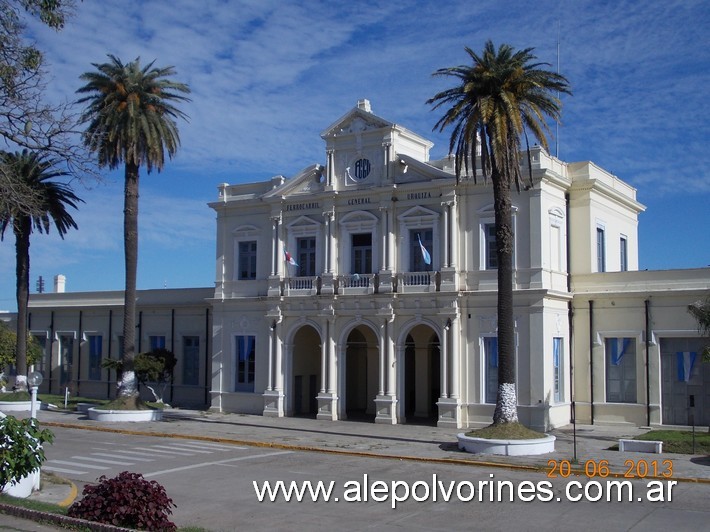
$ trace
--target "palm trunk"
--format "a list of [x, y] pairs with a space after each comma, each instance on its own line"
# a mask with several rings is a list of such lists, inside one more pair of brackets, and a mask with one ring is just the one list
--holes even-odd
[[31, 225], [31, 218], [27, 216], [22, 216], [16, 222], [14, 226], [16, 254], [16, 297], [18, 309], [16, 332], [17, 337], [16, 354], [16, 372], [15, 387], [26, 392], [27, 386], [27, 355], [28, 321], [29, 279], [30, 258], [29, 254]]
[[515, 359], [514, 318], [513, 293], [513, 258], [514, 236], [512, 222], [511, 195], [511, 179], [494, 168], [492, 178], [494, 194], [494, 204], [498, 269], [498, 294], [497, 298], [498, 332], [498, 385], [496, 405], [493, 420], [495, 424], [518, 422], [517, 407]]
[[125, 169], [124, 206], [124, 243], [125, 265], [125, 286], [124, 303], [122, 368], [121, 379], [118, 385], [119, 396], [134, 396], [138, 395], [137, 381], [134, 369], [134, 363], [136, 352], [135, 342], [136, 338], [135, 322], [136, 304], [136, 290], [138, 251], [138, 212], [139, 168], [136, 164], [127, 161]]

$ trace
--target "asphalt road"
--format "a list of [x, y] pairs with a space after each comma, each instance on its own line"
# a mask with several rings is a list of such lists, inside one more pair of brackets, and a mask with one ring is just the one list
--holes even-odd
[[[653, 485], [649, 492], [646, 481], [634, 481], [625, 486], [622, 503], [616, 500], [619, 490], [606, 482], [613, 479], [580, 477], [548, 478], [546, 474], [454, 465], [425, 463], [233, 445], [181, 439], [139, 436], [58, 428], [54, 428], [55, 442], [46, 449], [48, 460], [42, 468], [73, 480], [80, 487], [102, 475], [110, 477], [128, 469], [160, 482], [177, 505], [171, 518], [179, 526], [191, 525], [217, 531], [249, 528], [275, 530], [461, 530], [465, 529], [504, 530], [703, 530], [710, 521], [710, 485], [687, 483]], [[278, 492], [274, 502], [258, 500], [257, 491], [263, 491], [267, 480], [275, 490], [278, 480], [288, 489], [292, 480], [299, 489], [309, 480], [314, 491], [321, 480], [324, 491], [330, 489], [330, 501], [325, 503], [323, 490], [315, 503], [306, 487], [301, 503], [292, 490], [290, 503], [285, 500], [284, 492]], [[649, 496], [665, 500], [649, 502]], [[501, 490], [503, 500], [499, 502], [497, 490]], [[613, 500], [606, 502], [607, 490]]]

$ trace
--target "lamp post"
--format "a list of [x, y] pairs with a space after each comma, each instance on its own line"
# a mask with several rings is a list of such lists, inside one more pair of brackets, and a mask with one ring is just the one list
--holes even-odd
[[27, 381], [31, 389], [31, 418], [36, 418], [37, 404], [37, 391], [39, 387], [43, 380], [43, 376], [40, 372], [36, 371], [31, 371], [28, 375]]

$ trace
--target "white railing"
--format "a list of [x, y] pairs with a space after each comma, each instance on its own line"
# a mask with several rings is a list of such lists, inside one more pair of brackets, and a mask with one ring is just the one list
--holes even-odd
[[401, 274], [401, 280], [404, 286], [424, 285], [428, 285], [432, 284], [432, 279], [431, 274], [434, 272], [405, 272]]
[[340, 276], [340, 286], [343, 288], [367, 288], [374, 287], [374, 274], [356, 274], [351, 274]]
[[285, 279], [285, 283], [287, 295], [314, 295], [317, 293], [318, 283], [318, 277], [290, 277]]

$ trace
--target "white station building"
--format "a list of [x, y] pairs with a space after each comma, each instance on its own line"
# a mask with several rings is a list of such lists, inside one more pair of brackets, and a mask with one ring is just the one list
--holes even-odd
[[[279, 176], [260, 182], [220, 186], [217, 200], [209, 205], [217, 214], [216, 288], [139, 291], [139, 336], [143, 351], [159, 345], [172, 349], [179, 359], [167, 402], [266, 416], [308, 416], [331, 420], [355, 419], [387, 424], [429, 422], [458, 428], [487, 425], [492, 419], [497, 387], [497, 279], [492, 188], [481, 176], [455, 178], [452, 158], [430, 160], [431, 141], [373, 114], [365, 99], [323, 131], [325, 159], [290, 178]], [[577, 423], [629, 423], [639, 425], [710, 425], [710, 364], [702, 364], [699, 354], [710, 339], [700, 337], [686, 306], [710, 294], [710, 269], [638, 271], [638, 216], [644, 210], [633, 187], [591, 162], [565, 163], [537, 147], [532, 149], [532, 185], [513, 195], [516, 358], [519, 417], [529, 427], [545, 430], [570, 423], [574, 411]], [[100, 366], [100, 359], [120, 356], [121, 292], [33, 294], [30, 301], [30, 329], [45, 345], [45, 392], [67, 387], [83, 396], [106, 397], [115, 393], [112, 375]]]

